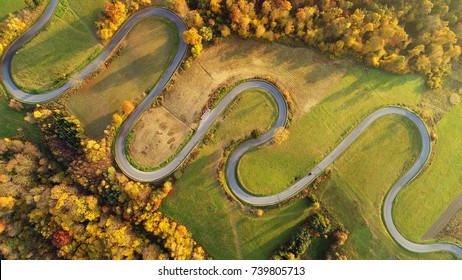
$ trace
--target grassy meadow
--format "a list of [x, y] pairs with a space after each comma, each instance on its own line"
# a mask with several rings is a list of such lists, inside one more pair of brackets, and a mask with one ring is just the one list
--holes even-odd
[[[349, 257], [355, 259], [387, 259], [391, 258], [414, 259], [449, 259], [454, 257], [447, 253], [417, 254], [406, 251], [397, 245], [388, 234], [381, 219], [381, 209], [384, 196], [394, 182], [415, 158], [419, 149], [419, 137], [416, 131], [406, 119], [396, 116], [387, 116], [377, 121], [334, 163], [332, 175], [318, 187], [317, 193], [321, 200], [327, 207], [345, 226], [351, 233], [345, 249]], [[249, 259], [260, 258], [267, 258], [272, 250], [290, 234], [290, 229], [308, 215], [304, 201], [299, 201], [284, 207], [268, 211], [263, 217], [255, 218], [251, 215], [245, 214], [225, 197], [224, 192], [217, 182], [216, 169], [221, 157], [220, 142], [224, 144], [234, 137], [223, 138], [219, 135], [229, 135], [229, 127], [234, 127], [233, 122], [240, 123], [240, 131], [251, 131], [254, 127], [254, 121], [264, 116], [255, 109], [245, 114], [244, 104], [249, 104], [241, 101], [231, 112], [236, 118], [226, 118], [226, 122], [218, 122], [215, 137], [223, 140], [204, 146], [197, 159], [186, 168], [182, 177], [176, 184], [174, 194], [165, 201], [161, 209], [168, 215], [187, 225], [195, 237], [213, 257], [218, 259], [239, 258]], [[332, 93], [322, 102], [303, 117], [292, 124], [290, 139], [296, 143], [305, 135], [306, 139], [301, 145], [307, 150], [301, 150], [294, 146], [286, 147], [286, 151], [294, 148], [303, 155], [294, 158], [284, 157], [288, 164], [301, 165], [300, 158], [308, 157], [308, 164], [301, 167], [305, 170], [323, 156], [320, 146], [324, 146], [327, 152], [326, 135], [336, 134], [331, 143], [335, 144], [345, 128], [352, 126], [371, 110], [381, 105], [405, 101], [411, 107], [419, 102], [419, 94], [423, 89], [423, 82], [418, 76], [407, 76], [397, 77], [374, 70], [367, 72], [354, 67]], [[272, 181], [278, 172], [272, 171], [252, 178], [257, 179], [265, 178], [253, 189], [262, 193], [268, 192], [266, 181]], [[265, 151], [267, 160], [276, 158], [275, 153], [281, 146], [266, 146], [249, 154]], [[240, 165], [240, 172], [258, 174], [265, 171], [265, 167], [253, 166], [247, 171]], [[316, 126], [320, 135], [315, 135], [315, 128], [311, 125], [317, 121], [323, 125]], [[348, 121], [346, 114], [357, 116], [356, 120]], [[265, 251], [253, 249], [264, 244]], [[298, 130], [305, 131], [303, 135], [297, 136]], [[315, 241], [312, 250], [316, 250], [317, 245]], [[257, 162], [264, 165], [264, 158]], [[386, 84], [390, 79], [395, 83]], [[357, 98], [363, 102], [353, 102]]]
[[145, 91], [152, 87], [161, 76], [175, 53], [178, 38], [172, 25], [159, 18], [148, 18], [136, 25], [125, 40], [121, 53], [110, 65], [107, 69], [86, 84], [78, 91], [67, 99], [65, 103], [70, 112], [78, 117], [84, 126], [89, 136], [93, 138], [100, 138], [104, 136], [104, 129], [111, 123], [113, 113], [119, 111], [124, 100], [132, 100], [137, 97], [143, 98]]
[[27, 4], [22, 0], [1, 0], [0, 7], [0, 21], [2, 21], [9, 14], [23, 9], [27, 7]]
[[459, 104], [455, 109], [448, 113], [436, 126], [436, 130], [438, 137], [438, 141], [436, 145], [434, 157], [426, 170], [417, 179], [402, 190], [397, 198], [393, 213], [397, 227], [403, 235], [413, 240], [418, 241], [438, 218], [455, 198], [462, 192], [462, 177], [461, 173], [462, 151], [462, 104]]
[[241, 181], [246, 187], [254, 193], [264, 195], [274, 194], [285, 189], [310, 170], [334, 148], [348, 132], [370, 113], [382, 106], [400, 103], [413, 107], [419, 102], [419, 94], [425, 89], [421, 79], [417, 76], [399, 76], [388, 74], [378, 70], [370, 70], [366, 72], [358, 68], [352, 68], [329, 96], [300, 118], [295, 120], [289, 129], [290, 133], [289, 139], [280, 145], [267, 145], [249, 152], [242, 158], [238, 167]]
[[106, 0], [85, 1], [71, 0], [62, 0], [59, 5], [48, 25], [21, 49], [19, 50], [12, 63], [12, 71], [15, 82], [22, 88], [28, 91], [36, 93], [44, 92], [58, 85], [72, 74], [84, 67], [90, 61], [92, 56], [99, 52], [103, 48], [99, 40], [96, 36], [96, 32], [95, 22]]

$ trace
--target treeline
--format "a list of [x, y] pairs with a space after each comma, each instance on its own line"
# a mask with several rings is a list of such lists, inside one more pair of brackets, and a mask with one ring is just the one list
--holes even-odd
[[[347, 54], [352, 55], [363, 61], [368, 65], [399, 74], [416, 72], [426, 75], [429, 88], [441, 88], [444, 77], [449, 73], [452, 63], [460, 58], [461, 50], [462, 22], [462, 6], [455, 0], [402, 0], [398, 1], [386, 0], [358, 0], [178, 0], [168, 1], [171, 8], [184, 18], [189, 28], [183, 35], [185, 42], [191, 45], [192, 58], [198, 56], [202, 50], [204, 43], [220, 37], [228, 37], [232, 32], [243, 38], [255, 37], [270, 40], [297, 40], [326, 52], [332, 58], [340, 57]], [[99, 36], [104, 39], [110, 38], [129, 14], [139, 8], [137, 1], [110, 1], [106, 4], [102, 19], [97, 23]], [[185, 62], [187, 68], [191, 63], [190, 59]], [[144, 1], [143, 5], [149, 5], [148, 1]]]
[[109, 1], [105, 3], [104, 10], [100, 15], [100, 19], [96, 22], [97, 28], [97, 34], [100, 39], [106, 40], [112, 37], [122, 24], [126, 20], [128, 16], [140, 9], [140, 7], [146, 6], [151, 4], [151, 0], [122, 0], [118, 1]]
[[[457, 35], [462, 35], [462, 13], [459, 3], [454, 0], [427, 0], [395, 1], [387, 0], [371, 1], [353, 0], [349, 1], [341, 0], [207, 0], [188, 1], [189, 5], [183, 0], [177, 0], [173, 7], [186, 21], [192, 33], [197, 33], [204, 38], [203, 32], [195, 32], [207, 28], [212, 28], [214, 35], [225, 37], [233, 32], [244, 38], [253, 37], [266, 39], [270, 41], [281, 39], [295, 39], [316, 47], [329, 54], [333, 58], [347, 54], [354, 55], [370, 66], [378, 67], [394, 73], [405, 73], [416, 72], [426, 75], [429, 87], [437, 88], [442, 86], [442, 78], [448, 73], [452, 62], [459, 59], [461, 52], [460, 41]], [[196, 40], [187, 40], [188, 43], [194, 46], [199, 44], [198, 36], [194, 36]]]
[[[324, 211], [320, 209], [320, 205], [317, 199], [314, 195], [308, 195], [307, 198], [311, 204], [310, 209], [311, 215], [300, 225], [294, 230], [288, 240], [283, 243], [278, 249], [273, 252], [271, 259], [278, 260], [290, 260], [299, 259], [305, 255], [314, 238], [321, 238], [323, 243], [328, 243], [324, 252], [316, 252], [322, 254], [322, 258], [330, 260], [332, 259], [345, 260], [348, 258], [342, 252], [341, 247], [348, 238], [348, 232], [340, 225], [333, 225]], [[322, 248], [317, 248], [318, 251]]]
[[15, 13], [10, 13], [0, 24], [0, 58], [4, 52], [11, 43], [18, 37], [41, 15], [37, 12], [37, 8], [43, 4], [43, 0], [25, 0], [28, 7], [22, 10]]
[[[205, 252], [193, 239], [186, 227], [165, 216], [157, 210], [173, 187], [169, 180], [161, 186], [153, 186], [132, 181], [116, 169], [110, 155], [110, 145], [115, 134], [117, 123], [108, 128], [104, 139], [97, 141], [86, 138], [82, 126], [78, 120], [57, 109], [38, 106], [33, 113], [29, 113], [25, 120], [37, 123], [41, 128], [45, 138], [45, 142], [53, 157], [46, 157], [32, 144], [16, 140], [0, 139], [0, 252], [3, 257], [9, 259], [45, 259], [53, 258], [76, 259], [203, 259], [208, 258]], [[126, 101], [119, 118], [127, 117], [133, 106]]]

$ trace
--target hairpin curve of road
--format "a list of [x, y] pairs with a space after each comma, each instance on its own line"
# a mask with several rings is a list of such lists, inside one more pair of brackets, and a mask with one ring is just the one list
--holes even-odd
[[178, 30], [179, 44], [175, 56], [156, 85], [148, 95], [125, 121], [119, 131], [115, 141], [115, 159], [120, 169], [129, 177], [138, 181], [149, 182], [162, 180], [171, 174], [185, 159], [210, 127], [235, 97], [247, 89], [258, 88], [268, 92], [274, 99], [277, 105], [278, 113], [276, 121], [270, 130], [256, 139], [249, 140], [238, 146], [229, 156], [226, 166], [226, 175], [229, 187], [236, 197], [245, 203], [256, 206], [268, 206], [277, 204], [290, 198], [297, 194], [348, 148], [351, 143], [372, 123], [383, 116], [392, 114], [404, 116], [412, 122], [418, 130], [421, 137], [422, 147], [419, 156], [412, 166], [393, 186], [384, 199], [383, 212], [383, 218], [390, 235], [403, 247], [411, 251], [420, 253], [440, 251], [448, 251], [462, 258], [462, 248], [454, 244], [445, 243], [423, 244], [417, 244], [406, 239], [399, 233], [392, 219], [392, 207], [395, 199], [400, 190], [417, 176], [427, 162], [431, 149], [431, 141], [426, 127], [422, 119], [412, 112], [404, 108], [398, 107], [385, 107], [374, 112], [367, 117], [327, 156], [310, 172], [293, 185], [278, 194], [261, 197], [254, 196], [244, 191], [241, 187], [237, 177], [237, 168], [240, 158], [249, 150], [271, 140], [276, 128], [285, 126], [288, 113], [287, 105], [283, 95], [274, 85], [263, 80], [250, 80], [240, 84], [231, 90], [220, 102], [217, 107], [210, 111], [201, 121], [198, 128], [190, 140], [174, 159], [164, 167], [154, 171], [147, 172], [138, 170], [130, 164], [126, 156], [125, 145], [128, 134], [131, 130], [141, 115], [161, 92], [178, 68], [185, 57], [188, 47], [181, 37], [186, 30], [186, 26], [182, 19], [169, 9], [155, 7], [145, 9], [130, 17], [104, 49], [91, 63], [82, 70], [74, 75], [60, 87], [43, 94], [31, 94], [22, 90], [14, 83], [11, 73], [11, 63], [15, 54], [22, 46], [39, 32], [52, 16], [60, 0], [52, 0], [37, 22], [8, 48], [3, 57], [1, 68], [3, 83], [10, 94], [19, 101], [32, 104], [47, 102], [59, 96], [91, 73], [109, 57], [132, 28], [139, 22], [145, 18], [155, 16], [164, 18], [174, 24]]

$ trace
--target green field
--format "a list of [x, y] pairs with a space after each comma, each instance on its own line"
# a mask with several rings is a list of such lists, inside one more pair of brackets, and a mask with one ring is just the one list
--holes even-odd
[[13, 13], [17, 11], [21, 10], [27, 7], [27, 5], [24, 0], [1, 0], [0, 7], [0, 21], [2, 21], [9, 13]]
[[436, 153], [431, 163], [428, 167], [426, 171], [400, 193], [397, 198], [393, 213], [397, 227], [403, 235], [413, 240], [418, 241], [439, 217], [449, 205], [462, 191], [462, 177], [461, 173], [462, 151], [462, 104], [459, 104], [454, 110], [449, 113], [437, 124], [436, 129], [439, 139], [436, 146]]
[[17, 129], [25, 124], [24, 119], [24, 113], [16, 111], [8, 107], [8, 100], [5, 95], [3, 89], [0, 89], [0, 124], [1, 122], [0, 131], [0, 138], [10, 137], [15, 135], [18, 133]]
[[[216, 169], [221, 156], [220, 146], [237, 137], [225, 137], [232, 131], [239, 131], [238, 127], [248, 132], [239, 134], [245, 136], [252, 128], [247, 125], [262, 117], [262, 109], [253, 106], [252, 110], [247, 110], [249, 103], [242, 99], [234, 110], [226, 116], [226, 122], [218, 122], [214, 144], [204, 146], [198, 158], [186, 168], [184, 174], [176, 184], [174, 193], [166, 200], [161, 208], [163, 212], [185, 224], [191, 231], [196, 240], [216, 259], [238, 258], [251, 259], [267, 258], [272, 250], [290, 234], [290, 229], [308, 215], [306, 202], [302, 201], [270, 211], [260, 218], [242, 213], [237, 206], [229, 201], [217, 181]], [[335, 164], [332, 176], [319, 187], [318, 194], [332, 212], [345, 226], [350, 232], [350, 238], [345, 248], [349, 257], [357, 259], [383, 259], [395, 257], [406, 259], [425, 258], [453, 258], [448, 254], [415, 254], [401, 249], [389, 236], [381, 220], [381, 208], [383, 197], [408, 164], [413, 160], [419, 149], [419, 137], [408, 121], [400, 117], [388, 116], [378, 121], [361, 136]], [[345, 93], [344, 88], [355, 86], [354, 92], [362, 92], [361, 85], [368, 86], [377, 78], [376, 73], [364, 73], [354, 68], [338, 88], [325, 102], [340, 101], [335, 95]], [[406, 77], [409, 79], [400, 86], [414, 90], [408, 100], [417, 102], [415, 97], [420, 88], [420, 79]], [[383, 174], [376, 176], [376, 168], [383, 168]], [[308, 115], [318, 112], [315, 108]], [[244, 124], [237, 127], [233, 122]], [[400, 90], [395, 88], [390, 95]], [[260, 167], [255, 167], [254, 172], [258, 172]], [[385, 150], [387, 155], [379, 157]], [[376, 99], [383, 100], [382, 96]]]
[[224, 114], [225, 121], [219, 120], [211, 130], [217, 129], [214, 135], [213, 140], [203, 147], [198, 157], [186, 168], [182, 177], [175, 185], [173, 193], [165, 200], [161, 207], [161, 211], [186, 225], [196, 239], [214, 259], [267, 259], [273, 250], [279, 246], [290, 234], [293, 227], [308, 216], [308, 206], [306, 201], [302, 201], [277, 209], [269, 211], [260, 217], [244, 213], [236, 203], [231, 202], [226, 198], [224, 190], [217, 181], [217, 167], [222, 154], [221, 148], [233, 139], [237, 140], [249, 135], [254, 128], [264, 131], [268, 129], [274, 120], [274, 104], [268, 95], [252, 90], [241, 95], [237, 104], [234, 109]]
[[[462, 134], [462, 104], [459, 104], [453, 108], [445, 108], [444, 103], [440, 102], [433, 111], [439, 110], [443, 111], [441, 120], [436, 125], [435, 129], [438, 136], [438, 140], [434, 148], [435, 154], [428, 168], [414, 181], [399, 194], [394, 209], [394, 217], [396, 225], [402, 234], [408, 238], [415, 241], [421, 241], [421, 238], [449, 205], [462, 190], [461, 164], [462, 160], [462, 144], [461, 140]], [[435, 99], [442, 95], [447, 104], [448, 96], [452, 93], [459, 93], [462, 86], [462, 64], [458, 63], [454, 67], [443, 89], [427, 97]]]
[[96, 28], [95, 23], [102, 8], [105, 0], [88, 1], [68, 0], [63, 0], [54, 15], [47, 27], [36, 36], [21, 49], [13, 60], [12, 67], [13, 78], [18, 85], [28, 91], [37, 93], [46, 91], [56, 86], [67, 78], [71, 74], [82, 68], [88, 63], [91, 56], [100, 51], [102, 47], [95, 33]]
[[294, 122], [289, 129], [290, 133], [290, 138], [280, 145], [267, 145], [247, 153], [241, 160], [238, 169], [242, 183], [250, 190], [257, 194], [267, 195], [276, 193], [285, 189], [310, 170], [336, 146], [345, 135], [365, 117], [379, 107], [392, 104], [400, 103], [415, 107], [419, 100], [419, 95], [424, 89], [422, 79], [415, 75], [399, 76], [385, 73], [378, 70], [370, 70], [366, 72], [354, 67], [344, 78], [334, 91], [318, 105], [312, 108], [310, 112]]
[[228, 144], [231, 139], [237, 140], [248, 136], [253, 128], [257, 128], [261, 132], [265, 132], [269, 130], [276, 119], [277, 111], [276, 104], [270, 95], [263, 90], [255, 89], [250, 89], [240, 94], [229, 106], [236, 108], [227, 110], [223, 115], [223, 117], [214, 124], [213, 130], [217, 130], [214, 136], [214, 145], [222, 147]]
[[143, 97], [143, 93], [155, 84], [162, 74], [174, 53], [178, 39], [173, 26], [160, 18], [148, 18], [139, 23], [129, 34], [122, 52], [109, 67], [74, 94], [65, 102], [72, 114], [77, 116], [84, 126], [89, 136], [95, 138], [100, 138], [104, 136], [103, 130], [111, 123], [113, 113], [119, 111], [124, 100], [132, 100], [136, 97]]
[[4, 91], [2, 84], [0, 82], [0, 138], [6, 138], [16, 136], [23, 136], [27, 140], [31, 141], [37, 144], [41, 145], [41, 138], [38, 126], [28, 124], [24, 120], [25, 113], [22, 111], [18, 112], [12, 109], [8, 105], [8, 100]]
[[400, 116], [386, 116], [373, 123], [341, 157], [335, 161], [332, 167], [333, 171], [329, 178], [318, 187], [317, 194], [320, 200], [339, 218], [350, 233], [349, 240], [344, 247], [349, 257], [355, 259], [427, 259], [454, 258], [449, 254], [442, 253], [426, 254], [417, 254], [405, 250], [395, 243], [387, 231], [381, 216], [384, 197], [393, 184], [414, 161], [420, 149], [420, 137], [410, 121]]

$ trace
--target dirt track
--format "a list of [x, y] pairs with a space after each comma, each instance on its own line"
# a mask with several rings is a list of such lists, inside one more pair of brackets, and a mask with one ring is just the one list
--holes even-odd
[[426, 240], [435, 239], [438, 235], [448, 224], [457, 212], [461, 209], [462, 209], [462, 192], [448, 207], [438, 219], [424, 235], [421, 239]]

